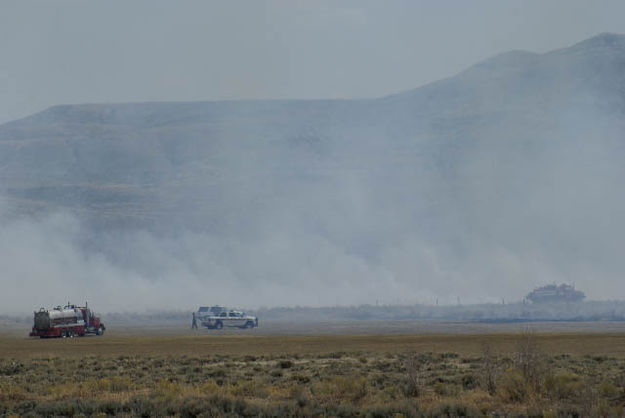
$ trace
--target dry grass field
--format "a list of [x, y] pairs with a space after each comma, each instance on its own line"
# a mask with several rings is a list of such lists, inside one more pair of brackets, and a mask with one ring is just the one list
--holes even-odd
[[268, 335], [267, 330], [254, 333], [191, 331], [183, 328], [142, 331], [135, 327], [110, 327], [111, 332], [103, 336], [66, 339], [29, 339], [18, 329], [4, 329], [0, 334], [0, 415], [69, 416], [125, 415], [130, 416], [540, 416], [549, 417], [590, 416], [623, 416], [625, 401], [625, 333], [617, 332], [618, 324], [604, 325], [609, 332], [596, 332], [603, 325], [597, 324], [592, 332], [562, 325], [557, 331], [498, 328], [490, 333], [381, 334], [376, 327], [360, 334], [338, 334], [314, 335], [314, 325], [308, 335]]

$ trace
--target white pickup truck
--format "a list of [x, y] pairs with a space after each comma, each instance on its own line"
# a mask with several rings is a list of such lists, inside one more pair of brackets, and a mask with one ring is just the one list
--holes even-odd
[[221, 329], [225, 327], [235, 327], [244, 329], [258, 327], [258, 317], [246, 315], [244, 312], [233, 310], [221, 310], [220, 312], [214, 307], [207, 309], [205, 307], [201, 307], [197, 314], [197, 318], [200, 320], [201, 325], [209, 329]]

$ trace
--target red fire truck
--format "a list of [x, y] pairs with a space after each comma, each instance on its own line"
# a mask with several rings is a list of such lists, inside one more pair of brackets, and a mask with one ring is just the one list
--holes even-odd
[[68, 304], [65, 307], [59, 306], [49, 310], [42, 308], [38, 311], [34, 311], [34, 324], [30, 336], [43, 338], [54, 337], [64, 337], [83, 336], [87, 334], [91, 334], [102, 335], [106, 328], [98, 316], [96, 316], [86, 303], [84, 307]]

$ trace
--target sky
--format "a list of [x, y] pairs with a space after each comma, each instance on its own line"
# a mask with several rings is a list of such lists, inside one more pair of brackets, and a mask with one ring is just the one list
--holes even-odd
[[576, 0], [503, 2], [496, 0], [462, 1], [426, 1], [408, 0], [374, 1], [286, 0], [222, 1], [190, 0], [182, 2], [160, 1], [0, 0], [0, 123], [23, 117], [57, 104], [111, 102], [222, 100], [226, 99], [341, 98], [376, 97], [407, 90], [455, 74], [478, 61], [498, 53], [516, 49], [543, 52], [567, 46], [602, 32], [625, 33], [625, 2], [608, 0], [593, 2]]

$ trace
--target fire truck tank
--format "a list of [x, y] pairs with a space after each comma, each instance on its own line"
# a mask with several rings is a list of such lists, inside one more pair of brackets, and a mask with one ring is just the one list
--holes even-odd
[[41, 330], [45, 330], [60, 324], [76, 324], [80, 321], [83, 321], [82, 314], [80, 310], [72, 306], [67, 306], [63, 308], [60, 306], [49, 311], [42, 308], [39, 312], [35, 312], [34, 321], [35, 328]]

